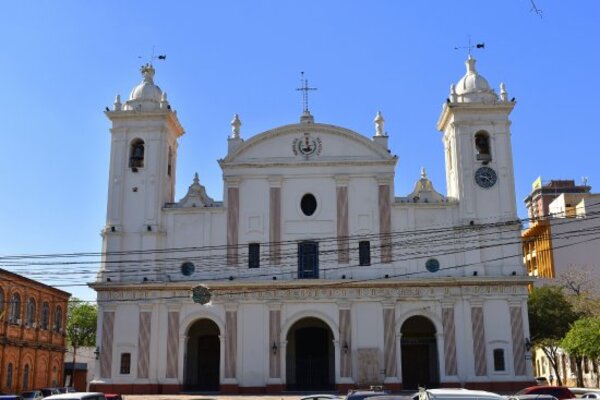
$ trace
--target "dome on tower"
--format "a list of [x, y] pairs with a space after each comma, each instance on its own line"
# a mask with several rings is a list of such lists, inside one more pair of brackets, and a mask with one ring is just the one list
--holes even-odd
[[475, 66], [476, 61], [470, 54], [466, 62], [467, 72], [458, 82], [454, 87], [455, 92], [450, 95], [455, 95], [458, 102], [491, 102], [496, 100], [497, 96], [485, 78], [476, 71]]
[[163, 97], [163, 92], [156, 84], [155, 86], [153, 79], [155, 71], [151, 64], [147, 64], [141, 67], [140, 71], [143, 76], [142, 82], [135, 87], [132, 90], [124, 108], [126, 110], [152, 110], [160, 108], [160, 104]]

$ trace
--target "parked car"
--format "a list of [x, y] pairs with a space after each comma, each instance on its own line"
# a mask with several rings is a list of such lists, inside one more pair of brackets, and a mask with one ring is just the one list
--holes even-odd
[[44, 398], [42, 391], [38, 390], [34, 390], [30, 391], [22, 392], [21, 395], [23, 399], [32, 400], [40, 400]]
[[[305, 396], [300, 399], [301, 400], [342, 400], [344, 396], [341, 396], [333, 394], [314, 394], [312, 395]], [[120, 397], [119, 399], [113, 398], [112, 399], [108, 397], [110, 395], [105, 394], [106, 399], [109, 400], [120, 400]]]
[[558, 400], [557, 398], [551, 395], [541, 394], [529, 394], [527, 395], [517, 395], [509, 396], [508, 395], [507, 400]]
[[383, 388], [378, 386], [376, 387], [374, 386], [369, 389], [364, 389], [350, 390], [346, 396], [346, 400], [363, 400], [370, 397], [389, 394], [389, 391], [383, 390]]
[[581, 398], [590, 399], [600, 399], [600, 393], [596, 392], [589, 392], [582, 395]]
[[111, 393], [109, 394], [105, 393], [104, 395], [106, 400], [122, 400], [122, 396], [119, 394], [115, 394]]
[[495, 393], [486, 391], [457, 388], [448, 388], [446, 389], [423, 389], [410, 396], [414, 400], [505, 400], [505, 397]]
[[47, 397], [45, 400], [106, 400], [104, 394], [99, 392], [73, 392], [71, 393], [58, 394]]
[[76, 392], [75, 388], [73, 387], [59, 387], [55, 389], [58, 389], [59, 393], [72, 393]]
[[7, 394], [5, 395], [0, 395], [0, 400], [23, 400], [23, 399], [20, 395], [12, 394]]
[[41, 389], [37, 389], [40, 390], [42, 392], [44, 397], [47, 397], [53, 395], [60, 394], [60, 390], [59, 392], [58, 388], [43, 388]]
[[557, 386], [533, 386], [522, 389], [514, 395], [538, 394], [541, 395], [551, 395], [555, 397], [559, 400], [572, 399], [576, 397], [567, 387]]

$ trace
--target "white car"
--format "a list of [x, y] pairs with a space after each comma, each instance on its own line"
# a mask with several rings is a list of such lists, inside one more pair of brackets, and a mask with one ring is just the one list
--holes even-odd
[[505, 400], [505, 397], [495, 393], [486, 391], [457, 388], [449, 388], [447, 389], [423, 389], [411, 396], [413, 400]]
[[598, 392], [589, 392], [582, 395], [581, 398], [588, 399], [600, 399], [600, 393]]
[[67, 393], [48, 396], [43, 400], [106, 400], [104, 394], [99, 392], [70, 392], [72, 393]]

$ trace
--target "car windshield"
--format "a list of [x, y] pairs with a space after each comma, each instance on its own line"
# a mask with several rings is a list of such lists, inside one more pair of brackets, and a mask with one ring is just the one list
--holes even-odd
[[35, 398], [37, 394], [37, 392], [33, 391], [27, 391], [29, 392], [25, 392], [21, 393], [22, 398], [30, 399], [31, 398]]

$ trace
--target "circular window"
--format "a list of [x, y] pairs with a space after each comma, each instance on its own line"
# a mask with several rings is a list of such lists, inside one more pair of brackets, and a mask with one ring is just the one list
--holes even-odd
[[300, 203], [302, 211], [306, 216], [310, 216], [313, 215], [316, 210], [317, 206], [317, 202], [315, 196], [311, 194], [305, 194], [302, 198]]
[[195, 265], [191, 262], [183, 262], [181, 266], [181, 273], [186, 276], [189, 276], [193, 274], [195, 270]]
[[427, 259], [426, 265], [425, 263], [426, 269], [430, 272], [436, 272], [439, 270], [440, 266], [440, 264], [438, 260], [433, 258], [428, 260]]

